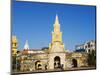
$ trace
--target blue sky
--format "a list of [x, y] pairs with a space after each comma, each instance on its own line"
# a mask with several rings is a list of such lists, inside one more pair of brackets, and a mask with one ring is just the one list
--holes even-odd
[[95, 6], [82, 6], [78, 5], [62, 4], [52, 4], [46, 3], [28, 2], [18, 2], [14, 1], [12, 5], [12, 35], [16, 35], [18, 39], [18, 49], [23, 49], [24, 45], [26, 40], [28, 40], [29, 45], [31, 49], [41, 49], [43, 47], [48, 47], [50, 42], [51, 42], [51, 37], [52, 37], [51, 33], [53, 30], [53, 26], [55, 19], [56, 14], [58, 14], [59, 20], [61, 27], [62, 34], [63, 40], [64, 45], [65, 43], [65, 48], [70, 50], [74, 50], [76, 44], [82, 44], [87, 41], [94, 40], [95, 40], [95, 20], [96, 14], [95, 10], [96, 10]]

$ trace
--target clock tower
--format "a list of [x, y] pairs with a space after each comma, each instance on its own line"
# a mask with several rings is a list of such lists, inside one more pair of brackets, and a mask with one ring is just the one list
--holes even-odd
[[64, 52], [65, 48], [64, 50], [64, 45], [62, 41], [62, 32], [60, 30], [60, 25], [58, 17], [58, 16], [57, 14], [55, 18], [54, 29], [52, 33], [52, 41], [49, 45], [49, 52]]
[[58, 17], [58, 15], [56, 15], [54, 25], [53, 24], [54, 28], [54, 29], [52, 33], [52, 41], [49, 45], [49, 49], [48, 60], [48, 68], [52, 70], [55, 69], [63, 69], [61, 68], [65, 69], [65, 57], [66, 55], [64, 45], [62, 41], [62, 32], [60, 30], [60, 25]]

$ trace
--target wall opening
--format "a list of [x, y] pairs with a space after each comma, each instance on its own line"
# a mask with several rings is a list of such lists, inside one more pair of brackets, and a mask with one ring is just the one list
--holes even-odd
[[35, 64], [35, 69], [38, 70], [42, 70], [42, 66], [40, 61], [36, 61]]
[[76, 59], [72, 59], [72, 63], [73, 67], [77, 67], [77, 60]]

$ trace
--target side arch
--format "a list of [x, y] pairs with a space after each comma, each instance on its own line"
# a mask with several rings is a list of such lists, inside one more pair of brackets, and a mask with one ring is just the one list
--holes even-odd
[[73, 67], [77, 67], [78, 66], [77, 59], [72, 59], [72, 63]]

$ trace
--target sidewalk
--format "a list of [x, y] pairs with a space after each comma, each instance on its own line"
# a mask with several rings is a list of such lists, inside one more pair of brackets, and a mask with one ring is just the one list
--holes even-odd
[[85, 70], [92, 70], [97, 68], [95, 67], [81, 67], [79, 68], [69, 68], [65, 70], [58, 69], [56, 70], [42, 70], [30, 71], [32, 72], [29, 71], [25, 72], [27, 71], [23, 72], [12, 72], [12, 74], [27, 74], [31, 73], [29, 74], [36, 73], [40, 73], [53, 72], [61, 72], [68, 71], [72, 71]]

